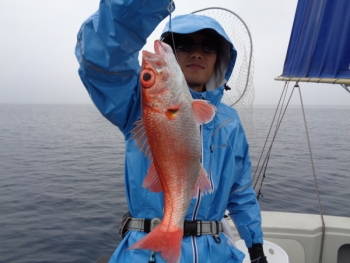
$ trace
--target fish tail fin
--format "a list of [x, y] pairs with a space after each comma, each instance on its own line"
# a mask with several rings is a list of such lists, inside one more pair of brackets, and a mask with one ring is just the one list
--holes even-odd
[[198, 193], [198, 187], [201, 195], [202, 196], [208, 193], [212, 193], [213, 191], [211, 183], [207, 177], [207, 173], [205, 169], [201, 165], [200, 173], [198, 177], [197, 181], [193, 189], [192, 193], [192, 197], [197, 197]]
[[163, 229], [165, 227], [160, 224], [156, 227], [146, 236], [137, 242], [129, 248], [130, 250], [135, 249], [142, 249], [151, 250], [156, 252], [160, 252], [163, 259], [168, 263], [178, 263], [180, 258], [181, 252], [181, 248], [183, 233], [183, 228], [177, 228], [172, 231]]

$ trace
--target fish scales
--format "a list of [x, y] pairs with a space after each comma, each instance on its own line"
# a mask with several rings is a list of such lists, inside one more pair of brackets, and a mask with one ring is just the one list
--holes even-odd
[[210, 122], [215, 114], [216, 107], [203, 100], [193, 100], [191, 96], [185, 79], [170, 47], [166, 44], [156, 40], [154, 45], [155, 54], [143, 50], [143, 59], [140, 80], [142, 88], [142, 121], [137, 122], [137, 127], [132, 131], [133, 137], [151, 161], [151, 165], [144, 182], [143, 186], [155, 192], [164, 192], [164, 214], [160, 224], [153, 229], [148, 235], [133, 245], [128, 249], [146, 249], [161, 253], [162, 257], [169, 263], [177, 263], [180, 259], [184, 220], [192, 197], [197, 195], [198, 187], [202, 195], [212, 191], [207, 175], [200, 161], [201, 157], [201, 148], [199, 124]]

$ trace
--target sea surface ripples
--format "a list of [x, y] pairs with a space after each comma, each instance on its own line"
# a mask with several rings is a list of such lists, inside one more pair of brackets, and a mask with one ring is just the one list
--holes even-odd
[[[118, 227], [123, 214], [127, 209], [123, 180], [124, 144], [123, 136], [119, 130], [103, 118], [92, 105], [0, 105], [0, 262], [22, 263], [37, 262], [95, 262], [101, 254], [111, 255], [119, 243]], [[270, 157], [262, 190], [263, 196], [259, 201], [263, 210], [308, 213], [319, 213], [301, 110], [297, 108], [290, 108], [287, 112], [275, 141]], [[306, 113], [315, 166], [324, 213], [329, 215], [350, 216], [349, 199], [350, 174], [348, 168], [350, 141], [348, 134], [350, 127], [349, 107], [311, 107], [306, 109]], [[256, 107], [253, 114], [254, 126], [254, 134], [250, 139], [252, 164], [256, 167], [275, 109], [271, 107]]]

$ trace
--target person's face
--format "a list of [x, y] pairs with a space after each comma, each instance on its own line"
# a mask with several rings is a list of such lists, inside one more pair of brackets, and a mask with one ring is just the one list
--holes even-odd
[[211, 77], [214, 71], [216, 61], [217, 57], [217, 52], [218, 44], [214, 40], [207, 38], [202, 32], [198, 32], [179, 37], [175, 42], [175, 51], [177, 56], [178, 62], [181, 68], [187, 82], [190, 88], [198, 92], [202, 92], [205, 84]]

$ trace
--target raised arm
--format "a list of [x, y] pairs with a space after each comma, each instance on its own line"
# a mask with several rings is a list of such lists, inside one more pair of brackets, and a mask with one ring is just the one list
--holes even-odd
[[116, 125], [124, 132], [127, 128], [130, 115], [135, 114], [135, 102], [139, 104], [139, 91], [138, 93], [139, 81], [138, 77], [140, 69], [138, 58], [138, 53], [146, 42], [147, 38], [155, 28], [168, 14], [167, 8], [170, 0], [101, 0], [99, 10], [84, 22], [78, 34], [78, 38], [75, 53], [80, 64], [79, 73], [81, 79], [95, 105], [106, 118]]

